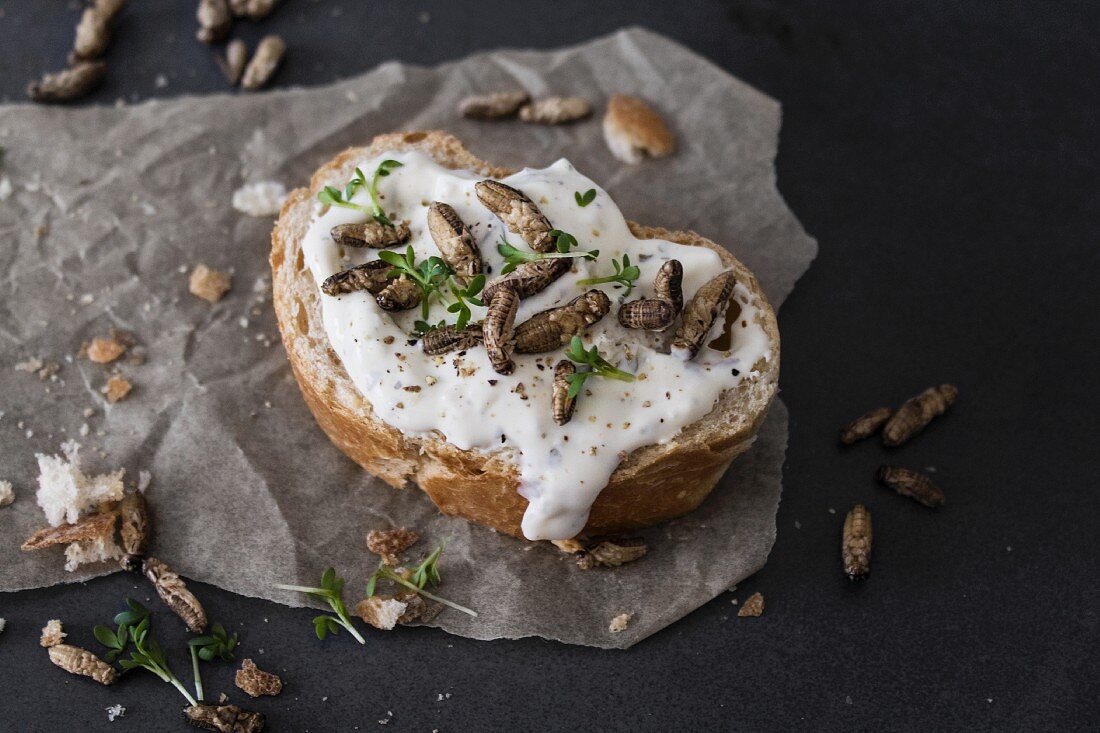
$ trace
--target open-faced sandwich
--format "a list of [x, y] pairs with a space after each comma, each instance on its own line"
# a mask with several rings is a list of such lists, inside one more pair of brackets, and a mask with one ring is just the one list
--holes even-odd
[[365, 469], [397, 488], [416, 483], [442, 511], [533, 540], [558, 540], [636, 528], [683, 514], [699, 506], [734, 458], [749, 447], [778, 386], [779, 338], [774, 314], [752, 273], [721, 247], [694, 232], [674, 231], [627, 222], [608, 194], [563, 159], [544, 169], [506, 170], [477, 159], [457, 139], [439, 131], [379, 135], [369, 146], [345, 151], [315, 173], [309, 187], [292, 192], [273, 231], [274, 301], [284, 343], [301, 390], [317, 421], [336, 445]]

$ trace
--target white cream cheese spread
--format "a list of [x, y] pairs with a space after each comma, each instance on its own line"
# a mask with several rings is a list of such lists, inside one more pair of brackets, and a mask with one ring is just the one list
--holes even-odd
[[[724, 269], [720, 257], [709, 249], [634, 237], [609, 195], [563, 159], [544, 169], [526, 169], [500, 180], [526, 194], [557, 229], [573, 234], [580, 250], [599, 250], [598, 259], [573, 259], [574, 268], [544, 290], [520, 302], [517, 325], [542, 310], [564, 304], [591, 287], [598, 287], [611, 298], [611, 311], [582, 335], [586, 346], [596, 345], [607, 361], [637, 377], [632, 383], [594, 377], [586, 381], [570, 423], [556, 425], [551, 410], [554, 365], [563, 358], [563, 350], [537, 355], [514, 354], [516, 368], [511, 375], [496, 374], [483, 347], [432, 357], [409, 343], [415, 321], [422, 319], [421, 308], [395, 313], [383, 311], [368, 291], [321, 297], [327, 337], [352, 380], [382, 420], [410, 436], [441, 434], [449, 443], [466, 450], [507, 451], [520, 471], [520, 492], [529, 502], [522, 523], [523, 534], [530, 540], [566, 539], [583, 529], [591, 507], [623, 456], [643, 446], [664, 443], [712, 410], [721, 393], [756, 375], [752, 366], [771, 353], [769, 337], [757, 321], [750, 291], [739, 282], [731, 299], [741, 308], [724, 351], [706, 346], [689, 362], [668, 351], [675, 326], [660, 334], [622, 327], [615, 318], [622, 300], [654, 296], [653, 277], [667, 259], [678, 259], [683, 265], [683, 294], [687, 302], [700, 286]], [[527, 245], [481, 204], [475, 193], [477, 173], [447, 169], [420, 152], [394, 152], [358, 162], [368, 176], [386, 158], [401, 162], [378, 185], [383, 207], [393, 221], [407, 220], [417, 260], [440, 255], [426, 227], [427, 208], [434, 200], [451, 205], [476, 238], [489, 282], [500, 273], [504, 263], [496, 247], [503, 236], [513, 246], [529, 252]], [[378, 250], [337, 246], [329, 233], [334, 225], [364, 221], [365, 213], [317, 203], [301, 248], [317, 285], [336, 272], [378, 258]], [[578, 286], [578, 280], [613, 274], [612, 262], [626, 255], [642, 270], [630, 294], [620, 285]], [[443, 305], [433, 301], [429, 322], [454, 321]], [[596, 198], [582, 208], [574, 196], [595, 188]], [[370, 206], [369, 193], [360, 189], [351, 201]], [[725, 319], [718, 318], [708, 341], [718, 335]], [[472, 322], [480, 321], [486, 309], [474, 306]]]

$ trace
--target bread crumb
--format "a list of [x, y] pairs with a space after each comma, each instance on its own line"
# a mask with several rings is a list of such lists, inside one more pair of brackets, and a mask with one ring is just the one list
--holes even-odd
[[66, 561], [64, 570], [71, 572], [84, 565], [100, 562], [119, 560], [124, 554], [115, 542], [112, 536], [101, 536], [87, 541], [75, 542], [67, 546], [65, 552]]
[[675, 150], [675, 139], [660, 115], [640, 98], [615, 93], [610, 99], [603, 122], [604, 136], [609, 149], [616, 158], [629, 164], [640, 163], [646, 155], [656, 158], [670, 155]]
[[6, 619], [2, 618], [0, 618], [0, 633], [2, 633], [6, 627]]
[[765, 606], [764, 598], [759, 591], [750, 596], [744, 603], [738, 612], [738, 617], [757, 617], [761, 616], [764, 610]]
[[126, 708], [117, 703], [106, 708], [105, 709], [109, 722], [114, 722], [116, 719], [125, 715]]
[[260, 670], [251, 659], [243, 659], [241, 668], [235, 674], [235, 685], [253, 698], [265, 695], [274, 696], [279, 694], [282, 689], [281, 679], [275, 674]]
[[118, 341], [112, 338], [106, 338], [98, 337], [91, 340], [83, 350], [84, 354], [90, 361], [101, 364], [109, 363], [116, 360], [125, 353], [126, 347]]
[[122, 377], [116, 376], [111, 376], [105, 385], [101, 388], [101, 392], [105, 395], [108, 402], [113, 404], [123, 399], [129, 394], [132, 389], [132, 383]]
[[256, 217], [273, 216], [278, 214], [283, 203], [287, 197], [287, 191], [284, 185], [278, 182], [270, 181], [263, 181], [243, 185], [234, 192], [232, 198], [232, 205], [235, 210], [248, 215]]
[[398, 555], [420, 540], [418, 534], [405, 528], [391, 528], [386, 530], [373, 530], [369, 532], [366, 539], [367, 547], [369, 551], [380, 556], [387, 565], [394, 566], [398, 564]]
[[612, 633], [619, 633], [625, 630], [628, 626], [634, 614], [632, 613], [623, 613], [613, 618], [610, 623], [609, 630]]
[[392, 630], [406, 611], [408, 604], [397, 600], [393, 597], [379, 595], [365, 598], [356, 605], [355, 612], [367, 623], [380, 630]]
[[8, 506], [14, 502], [14, 492], [12, 482], [4, 481], [0, 481], [0, 507]]
[[74, 523], [79, 519], [82, 513], [106, 501], [118, 501], [124, 496], [123, 468], [111, 473], [94, 476], [84, 474], [80, 467], [80, 445], [74, 441], [68, 441], [61, 446], [63, 456], [36, 454], [39, 467], [38, 488], [36, 492], [36, 501], [43, 511], [49, 524], [55, 527], [65, 522]]
[[48, 648], [60, 644], [67, 635], [63, 630], [61, 621], [57, 619], [50, 619], [42, 630], [40, 641], [40, 646]]
[[231, 287], [231, 276], [227, 273], [210, 268], [201, 263], [192, 270], [189, 280], [189, 290], [192, 294], [213, 304], [219, 301]]

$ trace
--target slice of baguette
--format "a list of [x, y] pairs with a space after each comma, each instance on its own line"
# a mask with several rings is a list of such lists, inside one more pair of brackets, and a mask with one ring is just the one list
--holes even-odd
[[[356, 463], [397, 489], [416, 482], [444, 514], [463, 517], [518, 537], [527, 501], [518, 493], [519, 475], [511, 450], [461, 450], [436, 435], [409, 436], [375, 416], [370, 403], [358, 392], [329, 343], [322, 322], [320, 291], [305, 263], [300, 245], [308, 228], [316, 194], [326, 185], [343, 187], [358, 162], [387, 151], [420, 150], [447, 168], [471, 170], [488, 177], [503, 177], [512, 172], [477, 159], [454, 137], [444, 132], [413, 132], [379, 135], [367, 147], [347, 149], [317, 171], [308, 186], [291, 192], [273, 231], [271, 258], [275, 310], [288, 357], [306, 402], [330, 439]], [[779, 369], [779, 336], [775, 316], [754, 275], [722, 247], [695, 233], [631, 224], [630, 229], [638, 238], [659, 238], [714, 250], [752, 293], [758, 321], [771, 339], [771, 356], [753, 366], [758, 375], [723, 393], [712, 411], [664, 444], [645, 446], [625, 456], [594, 504], [582, 534], [590, 536], [638, 528], [682, 515], [701, 504], [735, 457], [749, 448], [777, 389]]]

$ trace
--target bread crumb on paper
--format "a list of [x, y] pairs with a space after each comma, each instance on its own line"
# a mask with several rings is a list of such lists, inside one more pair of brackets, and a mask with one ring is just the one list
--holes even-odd
[[368, 551], [380, 556], [387, 565], [394, 566], [398, 565], [398, 555], [418, 541], [419, 537], [416, 532], [403, 528], [392, 528], [385, 530], [371, 530], [368, 534], [366, 540]]
[[15, 497], [12, 483], [8, 481], [4, 481], [0, 480], [0, 507], [4, 507], [13, 503]]
[[387, 596], [371, 596], [359, 602], [355, 608], [355, 613], [361, 617], [365, 622], [380, 630], [392, 630], [405, 612], [408, 604]]
[[83, 350], [84, 355], [91, 361], [95, 363], [102, 364], [113, 362], [124, 354], [126, 350], [126, 345], [113, 338], [98, 337], [91, 340]]
[[609, 630], [612, 633], [619, 633], [623, 631], [627, 628], [633, 617], [634, 613], [623, 613], [613, 618], [610, 623]]
[[232, 278], [230, 274], [210, 268], [201, 263], [192, 270], [189, 280], [189, 289], [190, 293], [212, 304], [218, 302], [231, 288]]
[[120, 500], [124, 492], [123, 478], [125, 470], [121, 469], [114, 472], [95, 476], [84, 474], [80, 466], [80, 445], [74, 441], [68, 441], [60, 446], [63, 456], [36, 454], [39, 467], [38, 488], [36, 495], [37, 502], [43, 511], [49, 524], [55, 527], [63, 523], [75, 523], [85, 511], [103, 502]]
[[250, 216], [258, 217], [273, 216], [278, 214], [287, 196], [287, 189], [282, 183], [271, 181], [262, 181], [243, 185], [234, 192], [232, 198], [232, 205], [235, 210]]
[[112, 404], [124, 399], [128, 396], [133, 387], [132, 383], [125, 379], [116, 375], [110, 377], [105, 385], [101, 388], [101, 392], [105, 395], [108, 402]]
[[762, 615], [765, 607], [764, 597], [760, 592], [756, 592], [747, 599], [745, 601], [738, 612], [738, 617], [758, 617]]

